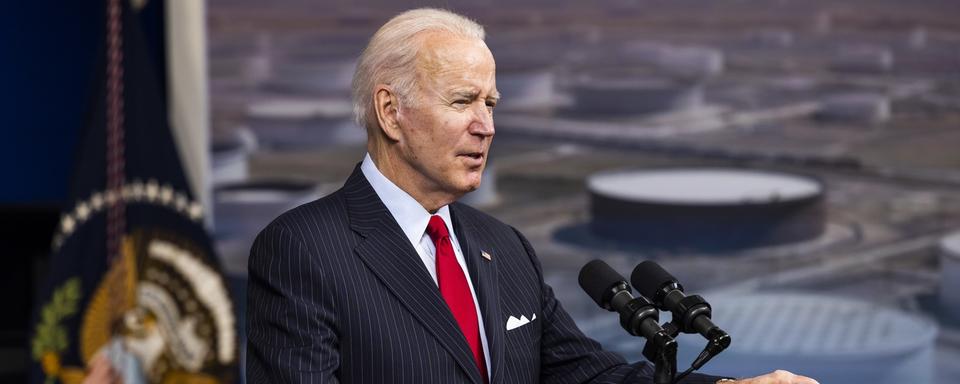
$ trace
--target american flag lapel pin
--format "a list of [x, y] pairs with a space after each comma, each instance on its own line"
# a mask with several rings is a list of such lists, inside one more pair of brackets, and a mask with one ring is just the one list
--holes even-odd
[[481, 256], [487, 260], [490, 261], [492, 261], [492, 256], [487, 252], [483, 250], [481, 250]]

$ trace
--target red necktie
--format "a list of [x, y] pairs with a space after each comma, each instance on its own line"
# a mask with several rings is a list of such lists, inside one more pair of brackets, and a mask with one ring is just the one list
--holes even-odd
[[473, 353], [474, 358], [484, 382], [487, 382], [487, 374], [480, 336], [477, 311], [466, 277], [456, 258], [445, 222], [440, 216], [432, 215], [426, 230], [436, 246], [436, 260], [437, 280], [441, 294], [449, 307]]

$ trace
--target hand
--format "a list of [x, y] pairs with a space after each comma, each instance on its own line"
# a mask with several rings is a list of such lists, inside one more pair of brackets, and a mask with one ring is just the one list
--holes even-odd
[[82, 384], [106, 383], [111, 384], [122, 384], [123, 381], [117, 371], [113, 368], [111, 363], [102, 350], [96, 354], [89, 364], [88, 374], [84, 379]]
[[733, 381], [720, 381], [724, 383], [749, 384], [819, 384], [817, 381], [805, 376], [797, 375], [784, 370], [777, 370], [775, 371], [761, 376]]

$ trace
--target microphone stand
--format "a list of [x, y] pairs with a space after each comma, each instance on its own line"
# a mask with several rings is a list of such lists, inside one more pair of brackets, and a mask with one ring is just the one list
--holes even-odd
[[678, 334], [675, 327], [672, 323], [667, 323], [662, 331], [658, 332], [653, 338], [647, 340], [643, 350], [643, 354], [648, 360], [653, 363], [655, 368], [654, 379], [654, 384], [673, 384], [676, 373], [677, 344], [673, 337]]
[[[710, 360], [728, 347], [730, 343], [730, 336], [723, 331], [715, 327], [707, 331], [708, 342], [704, 349], [687, 370], [677, 376], [676, 362], [677, 346], [675, 339], [681, 332], [688, 333], [697, 333], [674, 318], [673, 320], [662, 325], [662, 329], [653, 338], [649, 338], [643, 350], [643, 354], [647, 359], [655, 364], [654, 384], [673, 384], [677, 383], [694, 371], [700, 368]], [[703, 301], [699, 296], [693, 296], [698, 300]], [[709, 314], [709, 306], [707, 310]]]
[[[658, 323], [659, 318], [657, 309], [645, 298], [641, 296], [616, 306], [620, 315], [620, 321], [623, 328], [627, 329], [630, 334], [637, 336], [642, 336], [647, 340], [643, 352], [644, 356], [655, 365], [654, 384], [673, 384], [676, 373], [676, 360], [678, 345], [675, 340], [678, 330], [674, 324], [670, 323], [665, 324], [663, 329]], [[625, 299], [627, 294], [616, 298], [617, 301]]]
[[[636, 265], [630, 279], [638, 289], [641, 297], [652, 298], [652, 304], [658, 309], [671, 311], [673, 315], [671, 321], [658, 328], [673, 339], [681, 332], [701, 335], [708, 340], [707, 345], [687, 370], [675, 377], [671, 383], [678, 382], [694, 371], [700, 368], [730, 345], [731, 337], [711, 322], [711, 306], [699, 295], [685, 296], [682, 287], [676, 279], [656, 263], [648, 260]], [[672, 377], [676, 376], [675, 345], [672, 352], [654, 345], [647, 345], [644, 349], [644, 356], [658, 364], [655, 376]], [[661, 363], [666, 368], [659, 368]], [[648, 340], [652, 339], [648, 334]]]

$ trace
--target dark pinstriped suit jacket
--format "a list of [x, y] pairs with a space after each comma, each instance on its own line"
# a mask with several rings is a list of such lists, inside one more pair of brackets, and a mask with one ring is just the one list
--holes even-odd
[[[254, 241], [249, 261], [246, 370], [249, 383], [482, 383], [466, 341], [413, 246], [357, 167], [340, 191], [285, 213], [265, 228]], [[477, 294], [487, 334], [492, 371], [490, 383], [514, 383], [649, 382], [653, 366], [643, 362], [629, 366], [620, 356], [601, 350], [597, 343], [583, 335], [544, 282], [540, 265], [528, 241], [513, 228], [464, 204], [451, 204], [452, 219]], [[534, 321], [509, 331], [505, 328], [508, 317], [537, 316]], [[684, 382], [715, 382], [717, 377], [694, 375]], [[481, 257], [481, 250], [493, 256], [489, 261]]]

